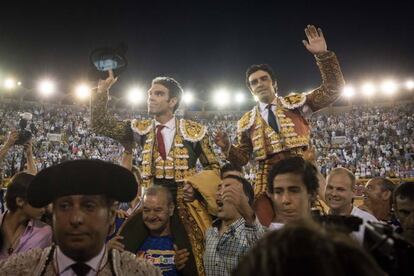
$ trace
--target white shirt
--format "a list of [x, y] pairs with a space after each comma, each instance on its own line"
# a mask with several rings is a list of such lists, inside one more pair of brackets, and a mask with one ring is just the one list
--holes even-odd
[[[173, 118], [168, 121], [168, 122], [164, 124], [158, 123], [160, 122], [155, 121], [155, 127], [157, 127], [159, 125], [164, 125], [165, 127], [161, 130], [161, 134], [163, 138], [166, 152], [167, 156], [171, 149], [175, 134], [176, 130], [176, 123], [174, 115]], [[156, 130], [155, 130], [156, 132], [158, 131]]]
[[[56, 258], [55, 258], [58, 270], [59, 270], [59, 275], [64, 276], [76, 276], [75, 272], [74, 272], [70, 266], [77, 262], [73, 260], [67, 256], [61, 251], [59, 247], [57, 247], [56, 254]], [[87, 276], [95, 276], [100, 269], [106, 264], [106, 260], [102, 260], [107, 256], [104, 256], [106, 251], [106, 247], [104, 245], [103, 247], [99, 254], [87, 262], [84, 263], [88, 265], [92, 268], [91, 269], [88, 273]]]
[[271, 222], [267, 229], [269, 231], [278, 230], [282, 228], [285, 224], [283, 223], [272, 222], [272, 224]]
[[362, 244], [364, 239], [365, 227], [368, 221], [378, 222], [378, 221], [375, 216], [354, 206], [352, 210], [350, 215], [353, 216], [361, 218], [363, 221], [363, 223], [361, 224], [358, 232], [352, 232], [351, 235], [353, 237], [359, 242]]
[[[267, 124], [269, 124], [268, 119], [269, 109], [267, 108], [268, 104], [259, 101], [259, 109], [261, 116]], [[279, 131], [280, 130], [280, 126], [276, 111], [277, 98], [275, 98], [271, 104], [272, 104], [271, 108], [274, 114], [275, 114], [276, 122], [278, 126]]]

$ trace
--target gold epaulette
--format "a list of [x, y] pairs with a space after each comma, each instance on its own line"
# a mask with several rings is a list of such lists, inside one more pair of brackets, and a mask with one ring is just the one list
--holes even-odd
[[207, 127], [199, 123], [190, 120], [180, 119], [179, 126], [180, 131], [184, 139], [191, 142], [196, 142], [201, 141], [204, 137], [207, 131]]
[[152, 129], [153, 125], [153, 120], [137, 120], [135, 119], [131, 121], [131, 126], [132, 130], [136, 132], [140, 135], [145, 135]]
[[283, 97], [279, 97], [279, 99], [283, 106], [288, 109], [295, 109], [300, 107], [304, 105], [306, 101], [306, 95], [302, 93], [292, 93], [287, 96]]
[[241, 119], [237, 122], [237, 132], [239, 133], [248, 130], [253, 124], [255, 120], [256, 112], [257, 107], [255, 106], [252, 110], [244, 114]]

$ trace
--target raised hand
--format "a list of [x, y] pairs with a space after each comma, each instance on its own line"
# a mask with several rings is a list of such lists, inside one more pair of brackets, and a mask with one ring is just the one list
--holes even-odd
[[305, 33], [308, 40], [304, 40], [302, 41], [307, 50], [313, 54], [318, 54], [323, 53], [327, 51], [327, 45], [323, 34], [321, 29], [319, 27], [318, 29], [313, 25], [308, 25], [305, 29]]
[[239, 211], [243, 208], [245, 204], [248, 204], [248, 200], [246, 195], [245, 195], [241, 184], [239, 183], [233, 183], [235, 184], [227, 185], [225, 186], [222, 191], [222, 200], [227, 202], [235, 206], [238, 211], [239, 209]]
[[122, 236], [115, 236], [109, 241], [108, 241], [107, 245], [108, 249], [116, 249], [120, 251], [124, 251], [124, 246], [121, 242], [120, 240], [124, 239], [123, 238]]
[[112, 85], [115, 84], [118, 78], [118, 77], [115, 78], [112, 70], [109, 70], [108, 72], [109, 74], [107, 79], [103, 80], [99, 80], [98, 85], [98, 93], [104, 92], [109, 90]]
[[16, 130], [12, 130], [9, 135], [5, 143], [5, 146], [10, 147], [12, 147], [18, 139], [19, 137], [19, 132]]
[[230, 144], [229, 138], [228, 137], [226, 133], [221, 131], [217, 131], [213, 136], [214, 141], [221, 149], [225, 151], [229, 148]]
[[183, 189], [184, 193], [183, 194], [183, 198], [184, 202], [190, 202], [194, 201], [195, 197], [195, 193], [194, 189], [191, 184], [190, 184], [186, 182], [184, 185]]
[[182, 270], [185, 266], [187, 261], [188, 261], [190, 253], [189, 253], [187, 249], [180, 249], [180, 251], [176, 245], [174, 245], [175, 255], [175, 263], [177, 270]]
[[30, 139], [25, 143], [23, 144], [24, 148], [24, 150], [27, 156], [32, 155], [33, 155], [32, 146], [32, 140]]

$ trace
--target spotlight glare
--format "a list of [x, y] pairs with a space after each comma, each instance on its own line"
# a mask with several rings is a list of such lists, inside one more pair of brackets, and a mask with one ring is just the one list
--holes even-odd
[[214, 101], [218, 107], [223, 107], [227, 105], [230, 101], [230, 96], [229, 92], [225, 89], [218, 89], [214, 94]]
[[364, 94], [364, 95], [368, 96], [372, 96], [374, 93], [376, 89], [372, 82], [367, 82], [362, 86], [362, 90]]
[[398, 87], [395, 81], [391, 80], [385, 80], [381, 85], [381, 91], [386, 94], [388, 95], [392, 95], [393, 94], [397, 91]]
[[129, 102], [134, 105], [141, 103], [143, 100], [143, 93], [141, 89], [137, 87], [133, 87], [128, 91], [127, 98], [128, 102]]
[[39, 83], [38, 88], [39, 92], [44, 96], [49, 96], [55, 92], [55, 85], [52, 81], [48, 80], [43, 80]]
[[355, 91], [354, 87], [350, 86], [345, 86], [342, 92], [343, 95], [347, 98], [351, 98], [355, 95]]
[[14, 89], [16, 87], [16, 83], [14, 79], [12, 78], [7, 78], [4, 82], [4, 87], [9, 90]]
[[245, 100], [245, 95], [242, 93], [240, 92], [236, 94], [235, 97], [236, 102], [240, 104], [244, 102]]
[[405, 84], [405, 87], [409, 90], [413, 90], [414, 88], [414, 81], [412, 80], [407, 80]]
[[185, 92], [183, 95], [183, 100], [185, 104], [190, 104], [194, 101], [194, 97], [192, 93], [190, 92]]
[[86, 84], [80, 84], [76, 87], [76, 91], [75, 91], [77, 98], [81, 100], [85, 100], [89, 98], [90, 96], [90, 87]]

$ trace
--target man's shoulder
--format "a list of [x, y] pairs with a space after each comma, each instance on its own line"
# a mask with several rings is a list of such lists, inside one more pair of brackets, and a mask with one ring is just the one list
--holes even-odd
[[113, 257], [115, 261], [119, 260], [120, 267], [122, 275], [158, 275], [162, 275], [160, 270], [156, 267], [144, 259], [135, 257], [137, 256], [131, 252], [125, 251], [121, 252], [115, 249], [112, 250]]
[[372, 221], [378, 221], [376, 217], [369, 213], [360, 209], [359, 208], [354, 206], [352, 210], [351, 215], [359, 217], [365, 220]]
[[29, 250], [29, 251], [10, 256], [10, 257], [0, 262], [0, 270], [3, 275], [35, 275], [36, 270], [41, 263], [44, 263], [45, 260], [42, 261], [48, 254], [50, 250], [50, 247], [44, 249], [36, 248]]
[[243, 132], [249, 129], [253, 126], [255, 119], [257, 111], [257, 107], [255, 106], [253, 109], [247, 112], [238, 120], [237, 125], [237, 132]]
[[303, 106], [306, 102], [306, 93], [290, 93], [289, 95], [282, 97], [278, 97], [278, 99], [282, 105], [284, 107], [291, 110], [299, 108]]
[[179, 130], [184, 139], [191, 142], [197, 142], [202, 140], [205, 136], [207, 132], [207, 127], [200, 123], [191, 120], [185, 119], [180, 119], [179, 122]]
[[153, 120], [151, 119], [139, 120], [135, 119], [131, 121], [131, 126], [132, 130], [136, 132], [140, 135], [145, 135], [152, 129], [153, 125]]

